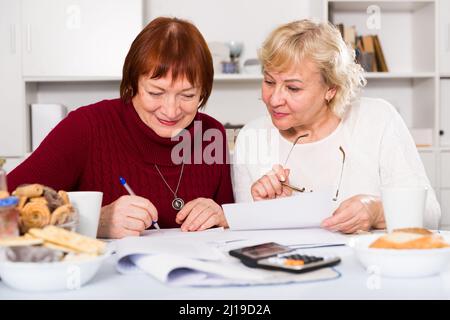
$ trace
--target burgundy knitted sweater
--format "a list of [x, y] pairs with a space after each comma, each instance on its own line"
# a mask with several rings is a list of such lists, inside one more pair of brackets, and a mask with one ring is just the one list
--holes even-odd
[[[175, 221], [177, 211], [172, 208], [173, 194], [165, 184], [153, 164], [157, 164], [170, 187], [175, 190], [180, 175], [181, 165], [173, 162], [171, 156], [172, 148], [180, 142], [160, 137], [140, 119], [131, 102], [125, 104], [119, 99], [102, 101], [73, 111], [53, 129], [33, 154], [7, 176], [10, 191], [14, 190], [18, 185], [26, 183], [41, 183], [57, 190], [76, 191], [100, 191], [104, 193], [102, 205], [106, 205], [127, 194], [118, 177], [124, 177], [135, 193], [150, 200], [157, 208], [159, 216], [158, 224], [163, 228], [180, 227]], [[200, 164], [195, 164], [193, 148], [191, 163], [185, 165], [177, 196], [182, 198], [186, 203], [199, 197], [211, 198], [219, 204], [234, 202], [230, 174], [230, 166], [223, 157], [221, 163], [206, 164], [203, 159]], [[207, 139], [202, 139], [204, 131], [212, 128], [220, 130], [222, 138], [222, 155], [227, 156], [225, 132], [223, 127], [217, 120], [198, 112], [193, 122], [186, 128], [191, 135], [191, 149], [196, 141], [201, 147], [201, 153], [211, 142]], [[201, 131], [198, 129], [201, 122]]]

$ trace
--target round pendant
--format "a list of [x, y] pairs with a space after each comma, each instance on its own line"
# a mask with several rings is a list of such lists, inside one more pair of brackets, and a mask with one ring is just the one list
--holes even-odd
[[175, 198], [172, 202], [172, 206], [174, 209], [178, 211], [182, 209], [184, 205], [184, 201], [180, 198]]

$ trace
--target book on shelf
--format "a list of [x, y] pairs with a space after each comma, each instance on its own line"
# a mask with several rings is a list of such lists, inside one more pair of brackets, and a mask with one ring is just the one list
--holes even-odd
[[344, 35], [344, 24], [340, 23], [335, 25], [337, 29], [338, 29], [340, 33], [342, 38], [344, 39], [345, 38]]
[[378, 35], [359, 35], [356, 30], [355, 26], [348, 27], [341, 23], [335, 25], [341, 34], [343, 40], [356, 51], [356, 59], [367, 72], [388, 72], [388, 67]]
[[347, 44], [353, 46], [351, 47], [355, 47], [356, 39], [356, 27], [354, 26], [346, 26], [342, 23], [337, 25], [336, 26], [340, 32], [343, 39]]
[[354, 48], [360, 51], [358, 52], [363, 52], [364, 50], [362, 39], [362, 36], [357, 36], [356, 39], [356, 48]]
[[378, 71], [383, 72], [388, 72], [388, 69], [384, 55], [380, 42], [378, 35], [373, 35], [373, 41], [374, 45], [376, 62]]
[[355, 47], [356, 39], [356, 27], [354, 26], [349, 27], [345, 26], [344, 29], [344, 41], [350, 45], [354, 48]]
[[363, 53], [370, 54], [370, 64], [367, 64], [371, 67], [366, 68], [365, 67], [366, 71], [376, 72], [378, 71], [376, 61], [375, 52], [375, 48], [373, 38], [371, 35], [364, 35], [366, 36], [362, 36], [363, 52]]

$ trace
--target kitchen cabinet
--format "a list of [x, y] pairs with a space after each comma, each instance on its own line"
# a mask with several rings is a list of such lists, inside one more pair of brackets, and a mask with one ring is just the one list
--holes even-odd
[[450, 78], [441, 78], [440, 83], [440, 142], [441, 146], [446, 147], [450, 147]]
[[[120, 80], [124, 59], [133, 40], [142, 29], [143, 23], [143, 0], [0, 0], [0, 156], [12, 158], [22, 158], [30, 149], [30, 131], [29, 104], [37, 102], [41, 93], [39, 89], [42, 83], [62, 81]], [[57, 98], [54, 102], [59, 102]]]
[[440, 7], [439, 12], [440, 16], [439, 23], [440, 53], [440, 70], [442, 75], [450, 76], [450, 0], [440, 0]]
[[442, 189], [441, 191], [440, 200], [442, 216], [441, 217], [441, 227], [448, 230], [450, 227], [450, 215], [445, 213], [450, 212], [450, 189]]
[[142, 29], [143, 19], [143, 5], [141, 0], [22, 0], [22, 8], [23, 30], [22, 34], [23, 52], [23, 76], [27, 81], [57, 78], [71, 79], [71, 77], [84, 78], [120, 77], [124, 59], [133, 40]]
[[444, 188], [450, 188], [450, 151], [446, 151], [441, 153], [441, 159], [440, 163], [441, 167], [441, 187]]
[[22, 80], [21, 67], [21, 43], [20, 39], [21, 31], [21, 20], [20, 1], [14, 0], [1, 0], [0, 3], [0, 156], [5, 157], [11, 157], [23, 155], [27, 150], [28, 132], [27, 108], [25, 102], [25, 85]]
[[426, 172], [428, 178], [432, 187], [435, 188], [438, 186], [436, 179], [436, 157], [434, 152], [430, 151], [423, 151], [419, 150], [419, 153]]
[[441, 226], [443, 226], [447, 229], [450, 228], [450, 150], [448, 151], [442, 151], [441, 154], [440, 163], [441, 181], [440, 198], [441, 210], [442, 214], [441, 221]]

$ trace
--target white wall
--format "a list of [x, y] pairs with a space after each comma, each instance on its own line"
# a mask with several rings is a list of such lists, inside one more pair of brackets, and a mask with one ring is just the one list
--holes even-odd
[[37, 99], [38, 103], [52, 103], [65, 105], [69, 111], [77, 108], [78, 107], [87, 105], [106, 99], [113, 99], [119, 97], [119, 93], [120, 81], [104, 81], [102, 82], [42, 82], [37, 84]]
[[[298, 19], [316, 17], [320, 18], [320, 11], [317, 4], [322, 2], [315, 0], [281, 0], [277, 1], [231, 0], [224, 1], [194, 0], [183, 1], [171, 0], [148, 0], [146, 4], [146, 22], [158, 16], [174, 16], [189, 20], [197, 26], [208, 42], [217, 41], [222, 42], [233, 41], [242, 41], [245, 46], [240, 60], [241, 64], [247, 59], [257, 57], [257, 52], [265, 38], [273, 28], [281, 24]], [[260, 100], [260, 91], [261, 81], [248, 81], [244, 82], [216, 82], [208, 104], [204, 111], [224, 123], [243, 124], [256, 117], [265, 114], [265, 107]]]
[[179, 18], [187, 19], [194, 23], [202, 33], [207, 41], [219, 41], [224, 42], [232, 40], [240, 41], [244, 41], [244, 45], [243, 60], [256, 57], [256, 53], [266, 35], [276, 26], [289, 21], [309, 17], [311, 16], [311, 7], [310, 2], [321, 2], [317, 0], [282, 0], [272, 1], [264, 0], [260, 1], [250, 0], [228, 0], [224, 1], [210, 0], [189, 0], [185, 1], [175, 0], [147, 0], [145, 10], [146, 14], [145, 21], [149, 21], [154, 18], [160, 16], [175, 16]]
[[[321, 18], [321, 1], [315, 0], [280, 0], [276, 1], [234, 0], [219, 1], [215, 0], [144, 0], [144, 18], [145, 24], [157, 16], [173, 16], [189, 20], [197, 26], [207, 41], [219, 41], [223, 42], [234, 40], [244, 42], [244, 49], [241, 63], [248, 58], [253, 58], [257, 56], [257, 50], [271, 29], [282, 23], [309, 17]], [[265, 113], [265, 107], [259, 99], [261, 82], [253, 80], [245, 82], [216, 82], [205, 112], [215, 117], [223, 123], [242, 124]], [[69, 110], [101, 100], [118, 97], [120, 81], [104, 81], [106, 82], [39, 83], [37, 89], [37, 103], [57, 103], [65, 105]]]

